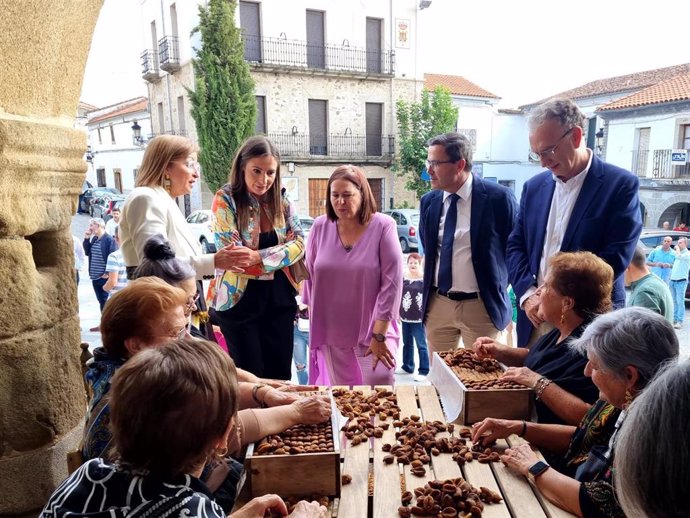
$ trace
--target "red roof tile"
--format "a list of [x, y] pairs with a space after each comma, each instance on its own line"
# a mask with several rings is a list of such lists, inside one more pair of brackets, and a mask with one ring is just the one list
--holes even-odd
[[690, 63], [678, 65], [639, 72], [631, 74], [596, 80], [538, 101], [522, 106], [525, 107], [536, 105], [553, 98], [566, 98], [574, 100], [581, 98], [593, 96], [611, 94], [621, 92], [638, 90], [672, 78], [682, 74], [690, 73]]
[[148, 98], [140, 97], [114, 106], [113, 110], [109, 111], [89, 120], [88, 123], [90, 124], [103, 121], [115, 117], [124, 115], [130, 113], [147, 110], [148, 106]]
[[425, 83], [424, 88], [432, 92], [437, 86], [442, 86], [448, 89], [452, 95], [456, 95], [487, 98], [500, 99], [498, 96], [480, 87], [468, 80], [460, 76], [456, 76], [436, 74], [424, 74]]
[[686, 100], [690, 100], [690, 73], [686, 73], [651, 86], [602, 106], [596, 110], [603, 111], [621, 109]]

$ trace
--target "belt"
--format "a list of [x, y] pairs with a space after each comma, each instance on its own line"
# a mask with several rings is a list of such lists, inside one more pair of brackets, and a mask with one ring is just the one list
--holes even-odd
[[466, 293], [468, 292], [441, 292], [438, 288], [434, 287], [436, 293], [449, 299], [455, 301], [460, 301], [467, 300], [478, 299], [478, 293], [476, 292]]

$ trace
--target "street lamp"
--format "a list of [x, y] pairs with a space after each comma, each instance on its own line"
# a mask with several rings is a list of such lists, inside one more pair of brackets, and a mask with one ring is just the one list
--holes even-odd
[[602, 127], [595, 133], [596, 141], [596, 152], [597, 156], [601, 156], [603, 151], [603, 149], [601, 143], [602, 138], [603, 140], [604, 134], [604, 128]]
[[420, 0], [418, 6], [419, 6], [419, 10], [422, 10], [427, 8], [431, 6], [432, 0]]
[[131, 127], [133, 134], [133, 141], [135, 145], [141, 146], [145, 145], [146, 141], [141, 135], [141, 128], [136, 119]]

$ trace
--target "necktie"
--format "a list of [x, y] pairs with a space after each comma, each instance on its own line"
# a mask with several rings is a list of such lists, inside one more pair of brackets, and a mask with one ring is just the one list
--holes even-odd
[[452, 283], [452, 271], [453, 249], [455, 232], [457, 220], [457, 202], [460, 198], [455, 192], [449, 196], [450, 202], [445, 218], [443, 232], [440, 258], [438, 282], [438, 288], [440, 292], [446, 293], [451, 289]]

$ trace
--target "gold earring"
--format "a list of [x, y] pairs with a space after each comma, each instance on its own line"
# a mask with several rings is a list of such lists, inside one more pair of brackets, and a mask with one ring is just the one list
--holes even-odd
[[562, 312], [560, 319], [560, 324], [563, 325], [566, 323], [566, 319], [565, 312]]
[[216, 448], [215, 452], [214, 453], [217, 458], [223, 458], [227, 455], [228, 451], [228, 448], [225, 446], [221, 448]]
[[633, 400], [633, 396], [629, 389], [626, 389], [625, 396], [625, 401], [624, 408], [626, 408], [630, 405]]
[[170, 192], [171, 186], [171, 184], [170, 177], [166, 174], [164, 177], [163, 185], [166, 191]]

